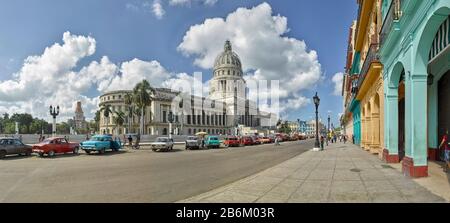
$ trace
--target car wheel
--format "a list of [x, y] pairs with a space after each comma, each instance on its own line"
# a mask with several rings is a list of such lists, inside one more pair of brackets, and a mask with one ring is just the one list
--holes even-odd
[[77, 147], [76, 146], [73, 150], [73, 154], [79, 154], [79, 148]]
[[170, 150], [173, 150], [173, 146], [172, 147], [171, 145]]
[[27, 150], [25, 154], [27, 156], [31, 156], [32, 152], [31, 150]]
[[6, 151], [0, 151], [0, 159], [1, 159], [5, 158], [6, 154]]
[[85, 150], [86, 153], [89, 154], [92, 152], [89, 150]]
[[54, 157], [55, 155], [55, 151], [52, 150], [48, 152], [48, 156], [50, 157]]
[[39, 156], [42, 157], [44, 156], [44, 153], [38, 153]]
[[104, 154], [105, 152], [105, 148], [103, 148], [99, 150], [99, 154]]
[[153, 152], [156, 152], [156, 149], [152, 149]]

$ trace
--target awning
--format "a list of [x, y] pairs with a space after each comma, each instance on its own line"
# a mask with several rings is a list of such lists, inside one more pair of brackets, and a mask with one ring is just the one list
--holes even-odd
[[439, 28], [437, 33], [433, 41], [432, 46], [430, 50], [429, 57], [429, 61], [430, 63], [435, 59], [440, 56], [440, 54], [447, 50], [450, 46], [450, 37], [449, 33], [450, 27], [450, 15], [441, 25]]

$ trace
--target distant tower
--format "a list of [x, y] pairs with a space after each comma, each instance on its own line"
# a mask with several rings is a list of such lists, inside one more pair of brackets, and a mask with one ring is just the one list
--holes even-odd
[[86, 123], [84, 113], [82, 109], [82, 105], [80, 100], [79, 102], [78, 100], [75, 112], [74, 122], [75, 126], [75, 129], [85, 129], [86, 127]]

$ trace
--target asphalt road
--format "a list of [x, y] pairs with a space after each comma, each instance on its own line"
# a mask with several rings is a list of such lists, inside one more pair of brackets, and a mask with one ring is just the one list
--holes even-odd
[[218, 149], [191, 151], [185, 151], [183, 146], [176, 146], [173, 152], [153, 152], [147, 149], [135, 150], [126, 150], [115, 153], [107, 153], [103, 155], [88, 155], [83, 153], [79, 155], [60, 155], [54, 158], [26, 157], [13, 156], [0, 160], [0, 202], [173, 202], [194, 196], [228, 184], [266, 169], [298, 155], [312, 148], [314, 140], [307, 141], [285, 142], [281, 146], [267, 145], [222, 149]]

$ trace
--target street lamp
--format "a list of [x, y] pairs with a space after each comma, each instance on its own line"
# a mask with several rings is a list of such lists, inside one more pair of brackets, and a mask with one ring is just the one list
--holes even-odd
[[56, 118], [59, 114], [60, 113], [60, 109], [59, 106], [55, 107], [54, 108], [51, 104], [50, 107], [50, 114], [53, 118], [52, 132], [52, 136], [55, 137], [56, 135]]
[[328, 146], [328, 142], [330, 138], [330, 121], [331, 117], [330, 119], [330, 112], [328, 115], [327, 121], [328, 119], [328, 125], [326, 133], [327, 131], [327, 144]]
[[318, 108], [320, 103], [320, 99], [317, 94], [317, 91], [315, 95], [313, 98], [314, 103], [315, 107], [316, 123], [316, 130], [314, 151], [318, 151], [320, 150], [319, 135], [319, 131], [318, 114]]

